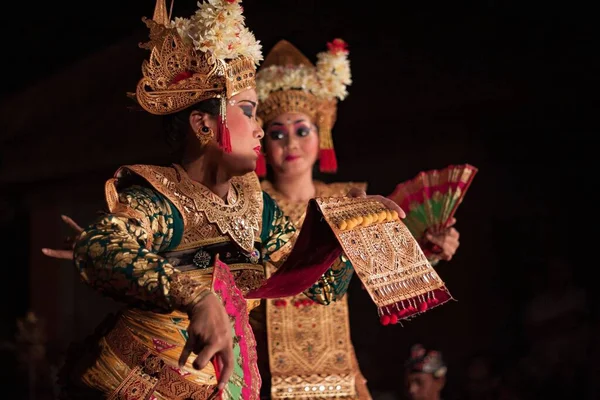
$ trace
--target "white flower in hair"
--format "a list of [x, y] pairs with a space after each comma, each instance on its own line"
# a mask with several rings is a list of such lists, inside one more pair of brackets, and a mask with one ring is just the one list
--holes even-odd
[[189, 19], [180, 17], [176, 17], [171, 23], [170, 27], [175, 28], [182, 39], [186, 43], [190, 43], [192, 39], [189, 34], [191, 21]]
[[259, 70], [256, 76], [258, 97], [260, 101], [266, 100], [270, 93], [282, 90], [302, 90], [307, 91], [318, 97], [325, 99], [337, 98], [343, 101], [348, 94], [346, 87], [352, 83], [346, 43], [340, 39], [336, 39], [328, 44], [328, 52], [318, 53], [316, 67], [302, 64], [285, 66], [275, 65]]
[[256, 40], [254, 36], [244, 24], [243, 10], [240, 4], [242, 0], [209, 0], [197, 3], [199, 8], [193, 16], [188, 19], [184, 18], [176, 18], [171, 25], [177, 28], [179, 34], [184, 40], [193, 42], [195, 50], [209, 52], [217, 59], [223, 60], [232, 59], [242, 56], [250, 58], [257, 64], [263, 59], [260, 42]]
[[274, 65], [259, 71], [257, 75], [257, 92], [259, 100], [263, 100], [267, 98], [272, 91], [285, 90], [297, 89], [309, 91], [314, 87], [319, 85], [314, 67], [304, 65], [290, 66]]
[[316, 73], [322, 87], [316, 89], [314, 94], [320, 97], [336, 97], [340, 100], [344, 100], [348, 94], [346, 87], [352, 83], [351, 76], [350, 65], [348, 58], [347, 44], [342, 39], [337, 39], [327, 44], [328, 52], [322, 52], [317, 55]]

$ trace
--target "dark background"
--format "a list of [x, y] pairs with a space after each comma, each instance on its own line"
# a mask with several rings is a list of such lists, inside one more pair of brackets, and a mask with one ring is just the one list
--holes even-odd
[[[587, 359], [568, 363], [540, 378], [528, 361], [538, 336], [531, 336], [524, 323], [528, 303], [545, 284], [545, 272], [552, 260], [563, 259], [574, 276], [574, 285], [587, 293], [583, 319], [557, 320], [541, 330], [542, 335], [560, 326], [559, 336], [581, 328], [591, 337], [598, 336], [593, 274], [597, 249], [595, 238], [595, 167], [597, 124], [595, 111], [598, 76], [597, 20], [589, 8], [573, 3], [501, 1], [457, 2], [364, 2], [300, 0], [243, 1], [247, 24], [262, 43], [264, 54], [280, 39], [288, 39], [314, 61], [327, 42], [339, 36], [349, 43], [353, 82], [347, 99], [340, 104], [334, 139], [340, 167], [338, 175], [318, 177], [328, 181], [368, 181], [370, 193], [390, 194], [396, 185], [425, 169], [441, 168], [449, 164], [470, 163], [480, 169], [456, 216], [462, 244], [454, 260], [436, 267], [457, 300], [402, 326], [381, 327], [374, 307], [355, 280], [350, 291], [352, 334], [361, 367], [375, 396], [382, 392], [402, 394], [402, 364], [412, 343], [419, 342], [441, 349], [450, 367], [446, 398], [475, 398], [475, 388], [496, 386], [495, 395], [520, 392], [520, 398], [599, 398], [592, 385], [597, 343], [585, 341]], [[27, 378], [9, 347], [16, 333], [15, 320], [32, 309], [42, 320], [47, 341], [44, 371], [58, 362], [68, 342], [87, 333], [113, 304], [107, 301], [96, 306], [97, 297], [80, 285], [68, 263], [45, 259], [38, 248], [59, 245], [68, 232], [57, 217], [63, 212], [86, 224], [103, 205], [103, 183], [120, 164], [161, 163], [169, 159], [154, 117], [128, 109], [131, 104], [124, 92], [134, 91], [146, 52], [135, 45], [148, 37], [140, 16], [151, 16], [155, 3], [147, 0], [87, 3], [17, 2], [3, 20], [1, 105], [0, 110], [0, 220], [4, 236], [2, 310], [3, 365], [10, 383], [26, 390]], [[174, 15], [187, 16], [196, 9], [195, 0], [175, 3]], [[480, 356], [491, 364], [489, 377], [471, 362]], [[43, 371], [37, 381], [37, 398], [48, 398]], [[576, 315], [567, 306], [566, 318]]]

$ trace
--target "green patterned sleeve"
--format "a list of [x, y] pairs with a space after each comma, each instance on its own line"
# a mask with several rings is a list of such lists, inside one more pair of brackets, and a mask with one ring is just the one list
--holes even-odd
[[326, 305], [343, 297], [347, 291], [354, 271], [351, 263], [347, 257], [342, 254], [318, 281], [304, 293], [314, 301]]
[[119, 202], [112, 212], [103, 216], [84, 230], [77, 240], [74, 251], [74, 261], [84, 281], [103, 294], [141, 308], [167, 312], [174, 309], [185, 310], [207, 289], [199, 286], [187, 278], [156, 253], [175, 247], [181, 238], [183, 229], [182, 217], [170, 201], [152, 189], [140, 186], [132, 186], [119, 193]]
[[270, 195], [263, 191], [263, 212], [261, 238], [262, 244], [262, 257], [264, 262], [268, 262], [277, 267], [282, 264], [293, 246], [297, 233], [296, 229], [293, 223], [282, 211]]
[[[271, 263], [277, 267], [285, 261], [285, 257], [290, 252], [298, 232], [291, 221], [277, 205], [275, 201], [265, 192], [263, 192], [263, 225], [261, 237], [263, 244], [263, 261]], [[353, 268], [349, 260], [343, 254], [336, 261], [316, 283], [304, 293], [311, 299], [322, 304], [328, 304], [344, 296], [347, 291], [353, 272]]]

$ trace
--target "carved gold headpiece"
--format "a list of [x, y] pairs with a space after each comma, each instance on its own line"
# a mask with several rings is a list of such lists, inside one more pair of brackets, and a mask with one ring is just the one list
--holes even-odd
[[348, 95], [346, 88], [352, 83], [346, 43], [340, 39], [336, 39], [328, 44], [328, 51], [318, 53], [316, 66], [311, 63], [297, 48], [287, 41], [283, 40], [277, 43], [270, 52], [257, 74], [257, 92], [259, 100], [258, 115], [266, 124], [285, 112], [300, 112], [309, 116], [319, 129], [320, 147], [320, 169], [324, 172], [336, 172], [337, 166], [331, 131], [336, 119], [337, 105], [338, 100], [343, 100]]
[[246, 89], [255, 88], [255, 77], [256, 65], [262, 60], [261, 45], [244, 25], [240, 0], [214, 0], [199, 4], [199, 10], [190, 18], [177, 18], [171, 22], [167, 16], [165, 0], [157, 0], [153, 20], [143, 19], [150, 31], [150, 41], [139, 46], [151, 51], [149, 60], [145, 60], [142, 66], [143, 75], [136, 88], [136, 99], [142, 108], [153, 114], [164, 115], [179, 111], [201, 101], [212, 98], [229, 98]]

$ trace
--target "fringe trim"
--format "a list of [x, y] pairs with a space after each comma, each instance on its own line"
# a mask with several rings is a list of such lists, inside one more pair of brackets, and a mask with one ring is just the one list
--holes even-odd
[[455, 300], [445, 286], [422, 294], [384, 306], [378, 307], [378, 312], [381, 324], [385, 326], [391, 324], [396, 324], [403, 320], [408, 320], [413, 318], [420, 314], [439, 306], [451, 300]]

